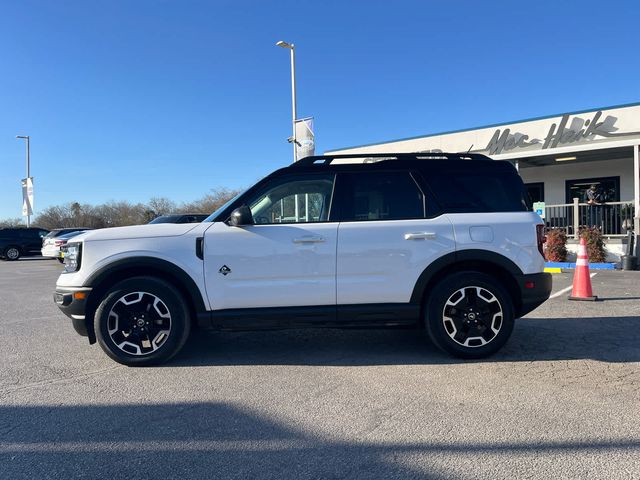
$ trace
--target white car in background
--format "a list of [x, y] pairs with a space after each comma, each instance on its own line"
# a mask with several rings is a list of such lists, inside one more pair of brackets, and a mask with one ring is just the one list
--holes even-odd
[[47, 235], [43, 239], [43, 245], [41, 251], [42, 257], [57, 258], [60, 263], [63, 263], [64, 255], [61, 248], [66, 244], [68, 240], [90, 229], [60, 229], [56, 235], [53, 230], [54, 235], [52, 236]]

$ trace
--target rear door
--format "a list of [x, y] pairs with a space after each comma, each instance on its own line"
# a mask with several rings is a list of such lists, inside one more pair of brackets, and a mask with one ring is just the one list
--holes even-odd
[[425, 212], [426, 202], [425, 194], [416, 181], [416, 174], [408, 171], [384, 171], [349, 173], [339, 174], [336, 184], [340, 223], [338, 230], [337, 269], [337, 305], [358, 304], [408, 303], [418, 278], [427, 266], [436, 259], [455, 250], [453, 228], [446, 216], [438, 215], [433, 218], [426, 218]]
[[23, 252], [28, 254], [39, 253], [42, 246], [42, 240], [47, 233], [46, 230], [30, 229], [26, 229], [20, 232], [20, 236], [22, 247]]

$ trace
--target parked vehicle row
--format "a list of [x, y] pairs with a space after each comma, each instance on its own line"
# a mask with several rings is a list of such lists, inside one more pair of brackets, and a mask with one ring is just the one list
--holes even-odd
[[0, 257], [5, 260], [14, 261], [22, 257], [27, 256], [41, 255], [47, 257], [56, 258], [62, 263], [62, 258], [60, 247], [65, 244], [70, 238], [90, 229], [79, 227], [56, 229], [51, 231], [40, 228], [34, 227], [32, 228], [4, 228], [0, 229]]
[[[63, 264], [64, 252], [63, 246], [72, 238], [84, 232], [93, 229], [85, 227], [71, 227], [48, 230], [36, 227], [30, 228], [18, 227], [20, 228], [0, 228], [0, 259], [14, 261], [21, 257], [39, 255], [49, 258], [54, 258]], [[153, 224], [175, 223], [180, 224], [201, 222], [209, 216], [202, 214], [188, 214], [174, 214], [161, 216], [149, 222]]]

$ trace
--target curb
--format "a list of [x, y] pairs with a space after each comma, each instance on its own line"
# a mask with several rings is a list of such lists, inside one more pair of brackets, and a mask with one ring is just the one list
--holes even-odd
[[[569, 262], [545, 262], [545, 267], [544, 271], [551, 273], [560, 273], [562, 269], [575, 269], [576, 264]], [[590, 263], [589, 266], [590, 270], [616, 270], [616, 263]]]

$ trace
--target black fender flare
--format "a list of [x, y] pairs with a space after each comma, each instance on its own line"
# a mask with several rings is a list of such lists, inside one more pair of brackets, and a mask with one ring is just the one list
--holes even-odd
[[423, 300], [426, 288], [435, 276], [446, 270], [447, 267], [458, 264], [458, 265], [473, 261], [496, 265], [514, 277], [514, 280], [523, 274], [522, 270], [510, 259], [497, 253], [490, 251], [478, 249], [467, 249], [453, 252], [439, 258], [430, 264], [421, 274], [415, 284], [411, 297], [410, 302], [420, 304]]
[[95, 288], [99, 288], [109, 278], [128, 271], [139, 271], [143, 276], [145, 270], [152, 272], [160, 272], [165, 277], [169, 279], [173, 279], [179, 283], [178, 287], [188, 295], [187, 300], [191, 301], [197, 314], [207, 310], [204, 300], [199, 288], [190, 275], [181, 268], [168, 261], [153, 257], [137, 256], [120, 259], [107, 264], [94, 272], [85, 280], [83, 286]]

